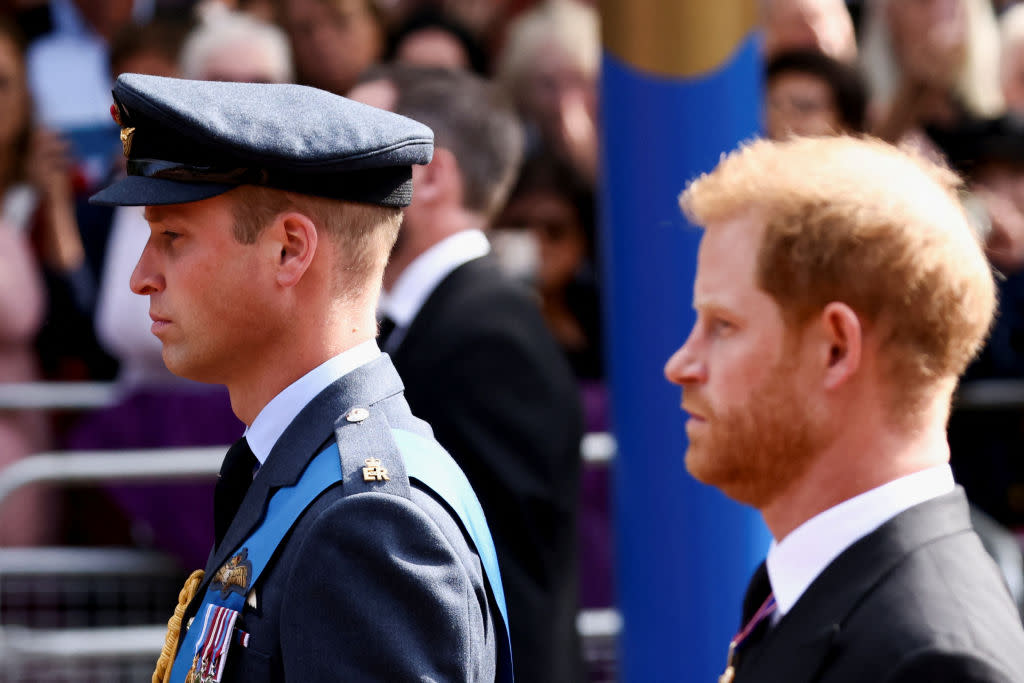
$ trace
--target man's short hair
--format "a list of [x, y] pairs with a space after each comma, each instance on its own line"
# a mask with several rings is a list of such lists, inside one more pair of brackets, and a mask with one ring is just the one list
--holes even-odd
[[957, 378], [982, 346], [994, 314], [996, 301], [993, 276], [977, 235], [970, 225], [958, 199], [959, 179], [952, 171], [877, 140], [836, 137], [832, 138], [798, 138], [781, 143], [758, 140], [726, 156], [715, 170], [693, 182], [679, 200], [690, 220], [702, 226], [749, 212], [764, 219], [765, 228], [758, 255], [756, 279], [760, 287], [776, 300], [791, 327], [807, 322], [833, 300], [847, 303], [867, 327], [879, 330], [886, 369], [901, 400], [913, 403], [930, 395], [937, 382]]
[[235, 221], [234, 238], [242, 244], [253, 244], [262, 231], [281, 213], [294, 210], [308, 216], [322, 233], [328, 237], [343, 265], [339, 270], [335, 285], [340, 296], [347, 301], [355, 301], [369, 294], [377, 295], [382, 274], [391, 250], [397, 237], [403, 214], [400, 208], [357, 203], [299, 194], [271, 188], [243, 185], [232, 192]]
[[435, 146], [448, 149], [454, 156], [460, 169], [463, 185], [463, 206], [490, 218], [502, 208], [522, 160], [524, 141], [522, 126], [511, 104], [499, 88], [481, 77], [459, 70], [396, 64], [373, 67], [361, 79], [362, 83], [385, 79], [395, 87], [396, 96], [393, 111], [423, 123], [434, 130]]

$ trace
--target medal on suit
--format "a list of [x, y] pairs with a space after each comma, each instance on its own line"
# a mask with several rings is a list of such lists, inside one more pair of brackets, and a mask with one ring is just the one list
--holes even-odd
[[733, 683], [736, 674], [735, 661], [736, 653], [740, 647], [757, 626], [775, 610], [777, 605], [774, 595], [769, 593], [769, 596], [741, 630], [732, 639], [729, 645], [726, 668], [718, 679], [718, 683]]
[[734, 639], [730, 642], [726, 668], [723, 673], [719, 676], [718, 683], [732, 683], [735, 676], [735, 670], [733, 662], [736, 648], [736, 640]]
[[192, 664], [185, 678], [186, 683], [219, 683], [222, 679], [228, 651], [235, 634], [235, 624], [240, 612], [221, 606], [208, 603], [204, 614], [201, 634], [196, 643]]

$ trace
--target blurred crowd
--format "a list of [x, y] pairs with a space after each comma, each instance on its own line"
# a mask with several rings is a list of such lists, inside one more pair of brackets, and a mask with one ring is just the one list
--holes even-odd
[[[212, 80], [303, 83], [345, 95], [377, 64], [396, 63], [469, 70], [493, 82], [519, 112], [526, 132], [524, 162], [504, 207], [495, 213], [489, 236], [503, 269], [532, 286], [545, 320], [576, 375], [588, 431], [610, 429], [601, 334], [599, 247], [595, 225], [595, 188], [600, 176], [598, 90], [601, 54], [599, 15], [595, 4], [574, 0], [67, 0], [5, 0], [0, 6], [0, 382], [95, 380], [116, 382], [118, 402], [87, 414], [0, 413], [0, 467], [39, 450], [227, 444], [242, 433], [224, 390], [175, 378], [162, 365], [159, 341], [149, 333], [148, 300], [129, 292], [128, 279], [148, 234], [140, 207], [90, 207], [86, 197], [125, 171], [117, 125], [110, 119], [111, 81], [124, 71]], [[968, 379], [1024, 378], [1024, 4], [983, 0], [760, 0], [764, 73], [763, 123], [766, 137], [869, 133], [944, 159], [966, 178], [965, 203], [984, 238], [999, 279], [1001, 312], [987, 348], [968, 372]], [[0, 508], [0, 545], [134, 543], [176, 553], [184, 566], [202, 566], [212, 529], [196, 523], [183, 530], [176, 518], [181, 509], [209, 507], [212, 487], [195, 485], [168, 492], [142, 487], [62, 493], [26, 489]], [[976, 504], [1008, 528], [1024, 529], [1024, 418], [1019, 411], [955, 411], [950, 426], [954, 470]], [[583, 549], [582, 604], [612, 604], [607, 472], [585, 473], [580, 528]]]

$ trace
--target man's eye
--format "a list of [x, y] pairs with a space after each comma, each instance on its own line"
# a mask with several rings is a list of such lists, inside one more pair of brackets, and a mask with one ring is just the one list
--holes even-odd
[[715, 319], [711, 321], [710, 325], [712, 333], [717, 334], [722, 334], [731, 331], [734, 327], [731, 322], [721, 319]]
[[175, 240], [176, 238], [180, 237], [180, 234], [172, 231], [168, 231], [164, 230], [161, 234], [166, 240], [171, 241]]

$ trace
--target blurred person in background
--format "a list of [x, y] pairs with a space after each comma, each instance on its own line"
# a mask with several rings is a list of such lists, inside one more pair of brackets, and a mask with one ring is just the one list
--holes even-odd
[[203, 5], [212, 4], [218, 4], [230, 10], [241, 12], [267, 23], [274, 23], [276, 20], [276, 15], [275, 0], [202, 0], [194, 10], [198, 12], [206, 11]]
[[119, 30], [141, 18], [153, 7], [150, 3], [137, 0], [51, 0], [48, 4], [52, 30], [36, 38], [29, 46], [26, 54], [29, 85], [40, 122], [64, 135], [71, 144], [71, 154], [78, 166], [86, 186], [80, 189], [83, 195], [102, 181], [109, 150], [118, 145], [117, 128], [111, 124], [109, 113], [109, 94], [112, 84], [109, 74], [109, 42]]
[[488, 56], [474, 34], [456, 19], [436, 8], [425, 8], [405, 19], [389, 36], [386, 60], [422, 66], [469, 69], [481, 76], [489, 75]]
[[925, 133], [928, 127], [953, 127], [966, 116], [991, 116], [1001, 113], [1003, 105], [999, 82], [999, 39], [995, 16], [989, 0], [875, 0], [866, 6], [860, 59], [870, 88], [874, 132], [887, 141], [907, 141], [934, 156], [936, 151]]
[[[20, 34], [16, 27], [4, 18], [0, 18], [0, 110], [5, 114], [0, 119], [0, 198], [3, 204], [0, 221], [0, 382], [29, 382], [40, 378], [33, 342], [42, 324], [47, 302], [46, 291], [37, 258], [30, 242], [30, 233], [36, 221], [49, 225], [69, 218], [70, 195], [62, 146], [50, 135], [33, 129], [30, 99], [28, 95]], [[37, 486], [17, 492], [0, 507], [0, 546], [51, 544], [58, 517], [55, 498], [51, 491]], [[26, 456], [46, 449], [50, 443], [49, 421], [44, 414], [32, 411], [0, 411], [0, 470]]]
[[244, 12], [231, 10], [216, 2], [202, 8], [199, 25], [189, 33], [181, 49], [181, 77], [194, 80], [281, 83], [293, 82], [294, 78], [290, 42], [282, 29]]
[[277, 6], [280, 25], [285, 29], [291, 42], [296, 72], [300, 83], [344, 95], [355, 85], [360, 74], [380, 59], [385, 49], [385, 26], [373, 0], [278, 0]]
[[527, 126], [527, 158], [546, 150], [552, 152], [574, 167], [578, 173], [592, 183], [596, 181], [598, 150], [597, 125], [597, 87], [600, 65], [599, 17], [595, 9], [576, 0], [545, 0], [517, 17], [509, 27], [506, 41], [498, 58], [496, 76], [515, 102]]
[[[986, 255], [1001, 277], [996, 278], [1000, 310], [985, 346], [979, 356], [967, 369], [963, 381], [995, 379], [1024, 379], [1024, 119], [1013, 115], [968, 121], [937, 139], [950, 163], [966, 176], [971, 193], [970, 206], [978, 227], [986, 236]], [[1024, 441], [1024, 413], [1017, 407], [993, 408], [986, 410], [954, 410], [950, 420], [949, 433], [954, 471], [974, 503], [1001, 523], [1020, 532], [1024, 530], [1024, 462], [1021, 458], [1021, 445]]]
[[816, 50], [833, 58], [848, 63], [857, 60], [857, 47], [854, 26], [849, 10], [844, 0], [760, 0], [760, 21], [763, 32], [763, 51], [766, 59], [771, 59], [780, 53], [795, 50]]
[[404, 383], [411, 408], [431, 424], [436, 437], [463, 469], [478, 494], [495, 540], [506, 596], [517, 680], [561, 683], [579, 680], [580, 654], [575, 622], [579, 604], [577, 540], [582, 422], [578, 394], [572, 373], [528, 289], [503, 274], [491, 256], [485, 232], [504, 203], [522, 157], [522, 131], [512, 106], [493, 84], [466, 71], [416, 68], [394, 64], [374, 69], [352, 93], [353, 98], [423, 122], [435, 132], [433, 161], [412, 171], [415, 191], [384, 274], [384, 288], [378, 308], [382, 328], [377, 342], [391, 357]]
[[1024, 117], [1024, 4], [1011, 6], [1000, 18], [1000, 82], [1007, 111]]
[[[141, 73], [169, 77], [180, 77], [179, 59], [183, 38], [191, 29], [194, 23], [189, 16], [183, 17], [158, 11], [153, 18], [141, 24], [124, 26], [112, 38], [110, 48], [110, 70], [114, 77], [122, 73]], [[118, 145], [116, 157], [123, 166], [123, 156]]]
[[778, 140], [793, 135], [811, 135], [860, 134], [866, 131], [867, 90], [866, 85], [856, 66], [836, 60], [820, 52], [809, 50], [798, 50], [778, 53], [765, 66], [765, 130], [767, 137]]
[[[586, 432], [604, 432], [610, 429], [608, 398], [604, 375], [600, 300], [596, 269], [595, 199], [589, 186], [570, 166], [547, 154], [527, 161], [492, 232], [497, 254], [503, 238], [519, 236], [529, 240], [531, 257], [523, 276], [537, 289], [545, 321], [569, 361], [579, 388]], [[614, 604], [612, 585], [613, 544], [611, 536], [610, 481], [609, 468], [584, 468], [582, 472], [579, 523], [580, 555], [580, 601], [583, 608], [609, 607]]]
[[603, 380], [600, 310], [595, 268], [595, 234], [594, 197], [588, 184], [576, 175], [574, 170], [556, 157], [548, 155], [534, 158], [526, 162], [503, 210], [495, 222], [495, 230], [524, 230], [536, 247], [536, 259], [530, 279], [540, 294], [545, 320], [569, 361], [578, 380]]

